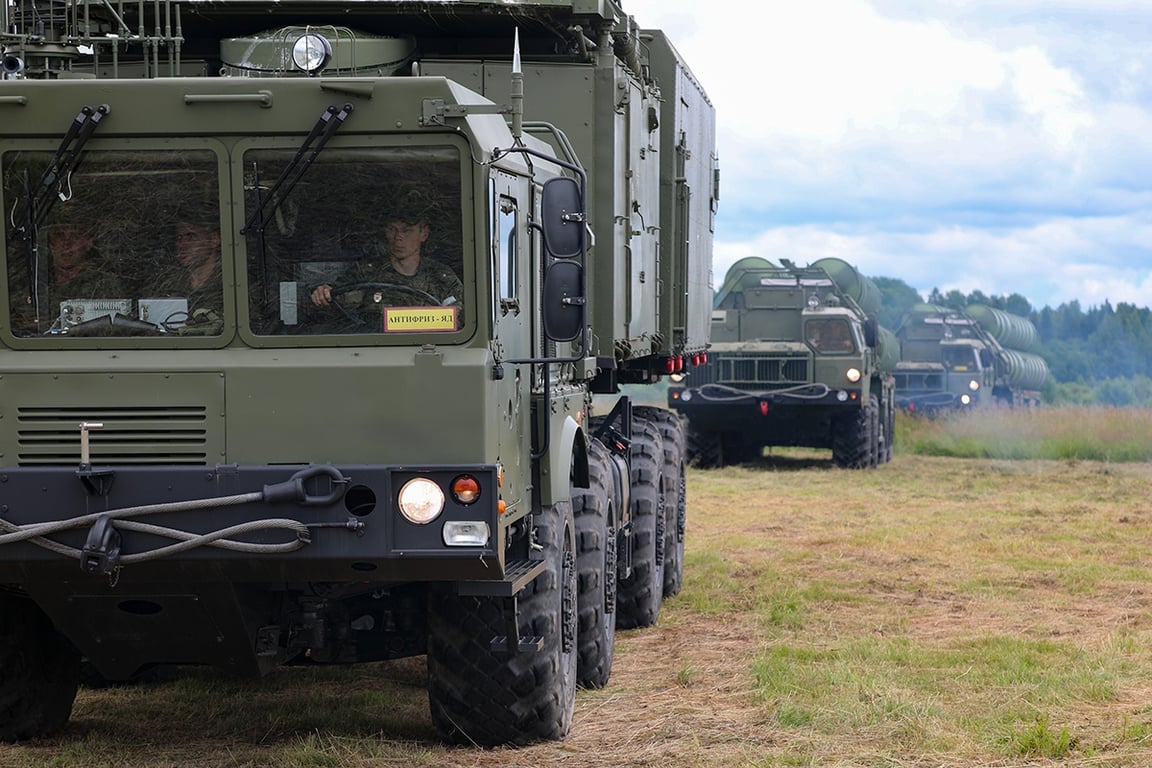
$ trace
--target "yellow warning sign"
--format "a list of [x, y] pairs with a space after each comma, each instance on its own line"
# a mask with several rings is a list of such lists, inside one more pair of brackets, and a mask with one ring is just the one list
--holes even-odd
[[457, 307], [385, 307], [383, 316], [385, 333], [404, 333], [438, 331], [454, 331], [457, 327]]

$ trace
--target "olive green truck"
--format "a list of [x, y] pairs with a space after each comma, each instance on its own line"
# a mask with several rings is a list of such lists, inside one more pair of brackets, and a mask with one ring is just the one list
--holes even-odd
[[616, 627], [650, 626], [681, 581], [685, 519], [684, 436], [675, 414], [620, 398], [608, 413], [595, 412], [594, 397], [698, 366], [708, 345], [712, 232], [718, 194], [714, 108], [664, 33], [640, 28], [616, 0], [460, 0], [456, 2], [290, 0], [162, 0], [127, 4], [80, 0], [22, 0], [0, 6], [0, 200], [5, 287], [0, 292], [0, 741], [33, 738], [66, 726], [82, 672], [123, 681], [159, 665], [211, 665], [245, 676], [298, 662], [340, 664], [426, 655], [431, 720], [446, 738], [486, 745], [564, 738], [571, 728], [576, 687], [605, 685], [611, 672]]
[[840, 258], [823, 258], [804, 268], [782, 259], [779, 266], [759, 257], [747, 257], [732, 264], [714, 300], [712, 342], [705, 365], [691, 370], [668, 390], [668, 404], [686, 418], [690, 462], [705, 467], [745, 462], [760, 457], [765, 447], [790, 446], [829, 449], [836, 466], [859, 469], [874, 467], [892, 459], [895, 410], [893, 370], [900, 356], [895, 336], [875, 320], [881, 297], [874, 283]]

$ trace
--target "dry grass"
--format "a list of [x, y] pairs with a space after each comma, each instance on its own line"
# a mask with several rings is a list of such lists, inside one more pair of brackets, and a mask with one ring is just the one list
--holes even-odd
[[750, 466], [690, 473], [686, 582], [683, 594], [667, 603], [658, 627], [620, 634], [611, 686], [578, 694], [574, 731], [565, 742], [516, 750], [449, 748], [437, 743], [428, 719], [419, 659], [347, 670], [290, 669], [257, 683], [236, 684], [203, 674], [150, 687], [81, 692], [72, 723], [61, 737], [29, 745], [0, 746], [0, 766], [437, 766], [523, 768], [542, 766], [888, 766], [1152, 766], [1152, 499], [1152, 466], [1072, 461], [1007, 461], [904, 456], [869, 473], [835, 470], [820, 454], [791, 453]]

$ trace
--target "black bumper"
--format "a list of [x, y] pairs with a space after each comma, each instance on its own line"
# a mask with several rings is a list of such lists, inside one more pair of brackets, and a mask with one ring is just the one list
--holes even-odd
[[[408, 467], [359, 465], [339, 467], [318, 466], [124, 467], [101, 468], [23, 467], [0, 469], [0, 577], [0, 584], [22, 586], [44, 579], [114, 578], [125, 583], [155, 581], [239, 581], [252, 583], [455, 581], [464, 580], [498, 581], [504, 578], [495, 466], [436, 466]], [[447, 492], [444, 511], [431, 523], [417, 526], [401, 516], [395, 504], [400, 487], [414, 476], [430, 477], [445, 490], [453, 478], [466, 472], [481, 481], [481, 496], [470, 505], [459, 504]], [[490, 532], [485, 545], [458, 547], [444, 544], [444, 522], [482, 522]], [[201, 541], [228, 529], [226, 540], [243, 545], [232, 550]], [[193, 547], [179, 542], [190, 537], [201, 537]]]

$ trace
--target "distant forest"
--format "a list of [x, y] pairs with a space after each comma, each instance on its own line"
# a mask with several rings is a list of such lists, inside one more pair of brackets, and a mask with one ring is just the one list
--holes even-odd
[[1045, 359], [1052, 373], [1043, 395], [1045, 401], [1054, 404], [1126, 406], [1152, 406], [1152, 310], [1124, 303], [1113, 306], [1108, 302], [1086, 310], [1076, 301], [1037, 310], [1021, 295], [988, 296], [978, 290], [966, 295], [956, 290], [943, 294], [935, 289], [925, 298], [900, 279], [871, 277], [881, 292], [883, 301], [878, 321], [895, 332], [908, 309], [921, 302], [961, 308], [978, 302], [1030, 319], [1039, 332], [1040, 347], [1033, 351]]

